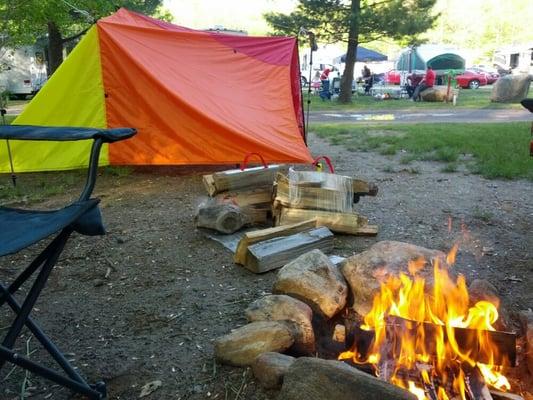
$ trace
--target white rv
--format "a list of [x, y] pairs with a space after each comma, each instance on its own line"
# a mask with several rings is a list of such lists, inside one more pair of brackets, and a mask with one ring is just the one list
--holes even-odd
[[520, 73], [533, 74], [533, 42], [528, 45], [520, 45], [510, 46], [497, 50], [494, 54], [494, 65], [503, 70], [511, 71], [514, 73]]
[[0, 48], [0, 91], [7, 91], [11, 97], [20, 98], [25, 98], [26, 96], [36, 94], [47, 80], [47, 69], [43, 49], [36, 46], [25, 46], [16, 49], [6, 48]]

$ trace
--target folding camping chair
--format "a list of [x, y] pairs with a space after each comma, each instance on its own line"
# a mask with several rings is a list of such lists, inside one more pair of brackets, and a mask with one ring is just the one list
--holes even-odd
[[[105, 233], [98, 207], [99, 199], [90, 199], [96, 181], [99, 154], [102, 144], [119, 141], [131, 137], [137, 132], [133, 129], [123, 128], [106, 130], [85, 128], [21, 126], [0, 126], [0, 139], [28, 140], [70, 141], [93, 139], [87, 178], [85, 186], [78, 200], [61, 209], [53, 211], [37, 211], [0, 207], [0, 257], [16, 253], [52, 235], [58, 234], [39, 255], [7, 287], [0, 283], [0, 307], [7, 303], [16, 315], [0, 346], [0, 369], [9, 362], [92, 399], [104, 399], [106, 395], [105, 383], [101, 382], [90, 386], [73, 367], [32, 318], [30, 314], [51, 272], [71, 234], [75, 231], [84, 235], [101, 235]], [[61, 374], [49, 368], [32, 361], [13, 351], [15, 343], [25, 324], [49, 354], [63, 370], [65, 374]], [[35, 274], [37, 275], [22, 304], [13, 296], [18, 289]]]

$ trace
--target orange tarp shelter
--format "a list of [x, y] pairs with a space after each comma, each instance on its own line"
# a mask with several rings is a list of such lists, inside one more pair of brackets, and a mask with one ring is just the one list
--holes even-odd
[[[260, 153], [267, 162], [305, 163], [313, 161], [304, 141], [304, 123], [300, 83], [297, 39], [292, 37], [251, 37], [188, 29], [150, 18], [121, 8], [114, 15], [98, 20], [14, 123], [51, 126], [134, 127], [139, 133], [131, 140], [112, 144], [104, 150], [100, 161], [104, 165], [180, 165], [234, 164], [241, 162], [248, 152]], [[48, 143], [24, 142], [12, 142], [12, 152], [16, 171], [30, 171], [78, 168], [87, 164], [85, 143], [54, 143], [55, 149]], [[8, 161], [0, 143], [0, 171], [8, 171]], [[55, 156], [58, 146], [63, 146], [60, 157]]]

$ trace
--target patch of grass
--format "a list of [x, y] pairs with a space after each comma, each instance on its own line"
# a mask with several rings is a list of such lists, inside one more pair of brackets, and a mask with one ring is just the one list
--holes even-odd
[[397, 151], [397, 150], [395, 146], [386, 146], [382, 148], [381, 148], [379, 152], [380, 154], [385, 155], [395, 155]]
[[454, 162], [451, 162], [447, 164], [441, 169], [441, 172], [448, 173], [452, 173], [457, 171], [458, 169], [458, 164]]
[[493, 218], [494, 217], [493, 213], [489, 211], [476, 206], [473, 211], [473, 216], [476, 220], [477, 219], [486, 223], [490, 222]]
[[[429, 160], [461, 165], [460, 154], [470, 154], [469, 161], [463, 161], [470, 171], [488, 178], [525, 179], [533, 180], [533, 160], [529, 156], [530, 126], [529, 122], [514, 122], [512, 123], [482, 123], [418, 124], [373, 125], [353, 124], [313, 124], [310, 129], [325, 138], [336, 137], [340, 131], [348, 149], [356, 151], [373, 151], [390, 154], [406, 151], [400, 159], [400, 163], [407, 164], [414, 160]], [[388, 135], [373, 135], [369, 133], [379, 129], [388, 131]]]
[[124, 166], [108, 166], [104, 168], [104, 174], [106, 174], [117, 177], [125, 177], [129, 176], [133, 173], [133, 169], [132, 167]]
[[[519, 104], [492, 103], [490, 100], [492, 90], [492, 86], [485, 86], [476, 90], [468, 89], [454, 89], [458, 92], [456, 107], [452, 103], [432, 102], [413, 102], [409, 99], [387, 100], [377, 100], [370, 96], [353, 95], [351, 104], [340, 104], [337, 100], [326, 101], [322, 101], [318, 95], [311, 95], [310, 111], [314, 111], [353, 111], [355, 112], [365, 110], [394, 110], [403, 109], [407, 111], [418, 111], [427, 109], [460, 108], [464, 108], [471, 109], [475, 108], [500, 109], [519, 109], [523, 107]], [[527, 97], [533, 97], [533, 86], [531, 87]], [[307, 101], [307, 92], [304, 90], [303, 94], [305, 102]]]
[[13, 186], [10, 174], [0, 174], [0, 204], [2, 205], [21, 202], [26, 203], [32, 203], [46, 200], [53, 196], [62, 195], [75, 188], [80, 190], [75, 194], [78, 196], [85, 182], [86, 171], [81, 170], [77, 171], [57, 172], [29, 173], [16, 174], [16, 187]]
[[387, 165], [381, 170], [384, 172], [390, 173], [394, 173], [395, 171], [394, 167], [391, 165]]

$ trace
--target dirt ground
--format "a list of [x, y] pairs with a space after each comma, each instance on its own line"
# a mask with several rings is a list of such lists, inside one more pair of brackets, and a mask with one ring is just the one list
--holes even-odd
[[[103, 378], [107, 382], [110, 399], [137, 399], [144, 384], [159, 379], [163, 385], [147, 399], [272, 399], [277, 393], [261, 390], [249, 370], [218, 365], [213, 358], [213, 339], [246, 322], [243, 311], [251, 301], [270, 292], [276, 272], [255, 275], [233, 264], [230, 252], [194, 228], [193, 216], [198, 199], [204, 195], [200, 172], [184, 175], [178, 171], [137, 172], [121, 177], [106, 176], [97, 182], [96, 195], [102, 199], [102, 210], [109, 234], [103, 237], [83, 237], [77, 234], [70, 242], [34, 311], [34, 316], [80, 370], [92, 381]], [[533, 186], [531, 182], [489, 180], [462, 172], [448, 174], [439, 172], [442, 165], [428, 162], [401, 165], [398, 159], [371, 153], [348, 152], [340, 146], [331, 146], [311, 134], [309, 145], [314, 155], [330, 155], [338, 173], [375, 181], [380, 188], [377, 198], [361, 198], [358, 210], [381, 228], [378, 237], [368, 238], [335, 235], [335, 254], [346, 257], [361, 251], [380, 240], [398, 240], [447, 251], [458, 238], [462, 241], [456, 267], [467, 279], [486, 278], [496, 286], [505, 304], [515, 310], [533, 308]], [[0, 373], [0, 399], [19, 399], [25, 373], [8, 365]], [[32, 399], [67, 399], [72, 397], [68, 391], [31, 376], [26, 384]], [[0, 260], [0, 280], [7, 281], [34, 252], [28, 252]], [[43, 358], [35, 338], [29, 340], [27, 335], [17, 343], [18, 351], [35, 359]], [[73, 192], [55, 198], [43, 206], [63, 203]], [[7, 315], [4, 310], [0, 315], [0, 329], [8, 324]]]

